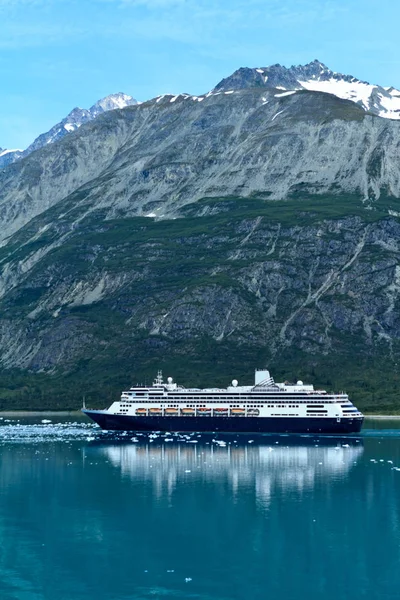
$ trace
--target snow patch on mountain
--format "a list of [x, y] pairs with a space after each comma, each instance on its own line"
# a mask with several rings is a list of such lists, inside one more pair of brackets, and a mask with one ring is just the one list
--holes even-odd
[[359, 81], [348, 81], [337, 79], [332, 77], [328, 80], [317, 80], [299, 81], [299, 83], [304, 89], [332, 94], [340, 98], [350, 100], [359, 104], [367, 111], [377, 109], [379, 116], [385, 118], [400, 119], [400, 97], [395, 94], [387, 92], [382, 88], [386, 93], [376, 93], [376, 99], [373, 98], [374, 94], [379, 88], [373, 85]]
[[4, 150], [0, 148], [0, 157], [4, 156], [11, 153], [22, 152], [24, 151], [20, 149], [6, 149]]
[[374, 89], [374, 86], [361, 82], [349, 82], [331, 77], [329, 80], [317, 80], [299, 81], [299, 83], [303, 88], [308, 90], [329, 93], [341, 98], [351, 100], [362, 104], [365, 109], [368, 110], [370, 97]]
[[283, 97], [295, 94], [296, 92], [296, 90], [291, 90], [293, 91], [282, 92], [284, 93], [275, 94], [274, 96], [280, 98], [278, 97]]

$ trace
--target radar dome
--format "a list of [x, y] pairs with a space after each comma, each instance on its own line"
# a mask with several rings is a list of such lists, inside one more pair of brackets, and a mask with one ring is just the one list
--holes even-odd
[[298, 386], [302, 386], [303, 385], [303, 381], [299, 380], [298, 379], [297, 384]]
[[233, 381], [232, 379], [232, 386], [235, 387], [238, 385], [238, 380], [234, 379]]
[[168, 384], [172, 384], [173, 380], [173, 378], [171, 377], [169, 377], [167, 378]]

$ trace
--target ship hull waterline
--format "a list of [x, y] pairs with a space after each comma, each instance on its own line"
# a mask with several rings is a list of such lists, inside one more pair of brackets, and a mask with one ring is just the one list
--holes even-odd
[[199, 416], [143, 416], [117, 415], [101, 411], [84, 409], [81, 411], [89, 417], [105, 430], [144, 432], [160, 431], [169, 432], [199, 432], [208, 433], [212, 432], [255, 433], [293, 433], [344, 434], [359, 433], [363, 423], [363, 417], [348, 418], [310, 417], [229, 417], [219, 416], [215, 417]]

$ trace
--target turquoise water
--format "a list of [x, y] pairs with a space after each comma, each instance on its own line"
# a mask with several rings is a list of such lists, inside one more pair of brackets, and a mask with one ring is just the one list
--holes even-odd
[[53, 422], [45, 423], [24, 420], [0, 421], [0, 600], [123, 600], [168, 598], [218, 600], [238, 599], [269, 600], [399, 599], [400, 590], [400, 421], [366, 423], [366, 429], [360, 437], [334, 438], [275, 436], [260, 437], [176, 435], [159, 437], [106, 434], [84, 421], [75, 423], [60, 422], [52, 416]]

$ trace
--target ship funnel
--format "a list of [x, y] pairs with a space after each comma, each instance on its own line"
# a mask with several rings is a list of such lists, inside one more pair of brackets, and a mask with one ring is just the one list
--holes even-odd
[[262, 384], [269, 384], [273, 383], [273, 380], [268, 370], [260, 369], [261, 370], [256, 369], [255, 374], [255, 384], [256, 386]]

